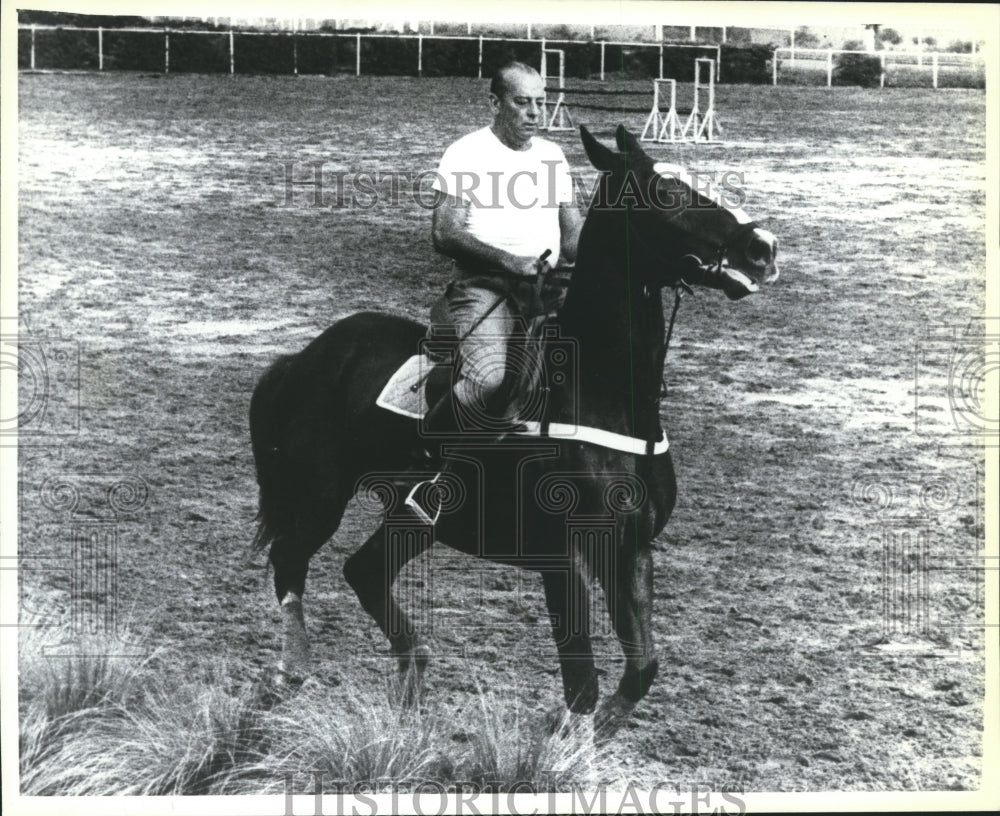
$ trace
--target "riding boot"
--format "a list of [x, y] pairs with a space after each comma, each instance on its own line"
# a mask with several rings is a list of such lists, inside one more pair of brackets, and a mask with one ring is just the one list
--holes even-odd
[[422, 421], [422, 430], [425, 437], [437, 437], [457, 435], [460, 431], [456, 407], [457, 397], [452, 390], [447, 390], [427, 412]]
[[460, 426], [456, 415], [455, 394], [449, 390], [444, 393], [428, 411], [420, 422], [419, 429], [422, 448], [421, 453], [425, 463], [436, 462], [438, 458], [436, 454], [442, 442], [449, 440], [460, 434]]

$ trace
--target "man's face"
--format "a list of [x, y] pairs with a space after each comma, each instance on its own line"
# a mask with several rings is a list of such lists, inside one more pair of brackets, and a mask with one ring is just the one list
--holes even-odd
[[519, 71], [507, 74], [506, 91], [501, 98], [491, 95], [490, 100], [494, 116], [493, 130], [502, 142], [513, 149], [525, 149], [538, 128], [541, 117], [541, 108], [545, 97], [543, 81], [538, 74]]

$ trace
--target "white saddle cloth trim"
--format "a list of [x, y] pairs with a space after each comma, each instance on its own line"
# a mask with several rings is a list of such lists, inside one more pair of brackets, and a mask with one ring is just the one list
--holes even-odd
[[[647, 442], [641, 439], [601, 429], [573, 424], [551, 423], [545, 438], [566, 439], [589, 443], [624, 452], [642, 455], [647, 453]], [[523, 422], [526, 428], [515, 432], [519, 435], [542, 437], [540, 422]], [[662, 439], [654, 444], [652, 455], [664, 454], [669, 448], [669, 441], [664, 433]]]
[[415, 392], [410, 387], [418, 383], [422, 376], [426, 375], [433, 365], [425, 355], [414, 355], [407, 360], [392, 376], [383, 388], [376, 401], [377, 406], [398, 414], [416, 419], [422, 419], [428, 410], [423, 387], [418, 387]]
[[[423, 355], [414, 355], [395, 372], [377, 398], [376, 405], [392, 412], [418, 420], [423, 418], [428, 409], [422, 385], [414, 392], [410, 386], [420, 381], [433, 364]], [[548, 425], [548, 432], [544, 438], [576, 440], [628, 453], [643, 455], [647, 453], [647, 442], [641, 439], [593, 427], [554, 422]], [[543, 438], [541, 432], [541, 423], [534, 421], [523, 422], [525, 429], [513, 432], [518, 435]], [[670, 445], [664, 433], [663, 438], [653, 446], [652, 455], [660, 455], [667, 451]]]

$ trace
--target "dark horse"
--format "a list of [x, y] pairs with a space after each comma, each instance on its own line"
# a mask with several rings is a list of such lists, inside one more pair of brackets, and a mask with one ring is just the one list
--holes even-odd
[[[619, 126], [615, 153], [580, 128], [586, 154], [602, 175], [579, 240], [578, 261], [555, 326], [574, 362], [547, 379], [543, 428], [585, 427], [613, 433], [587, 442], [568, 434], [507, 435], [504, 439], [465, 439], [444, 447], [429, 473], [443, 466], [453, 489], [433, 529], [408, 517], [394, 485], [428, 476], [412, 472], [425, 441], [416, 421], [375, 406], [380, 390], [399, 366], [419, 349], [427, 329], [409, 320], [378, 313], [359, 313], [337, 322], [297, 354], [279, 359], [262, 377], [251, 400], [250, 425], [260, 491], [260, 527], [254, 545], [268, 550], [284, 621], [283, 671], [285, 678], [303, 678], [309, 658], [301, 605], [309, 559], [337, 530], [346, 504], [361, 486], [385, 499], [385, 522], [343, 565], [347, 581], [387, 637], [405, 675], [418, 684], [429, 653], [390, 591], [401, 568], [437, 540], [461, 551], [540, 572], [558, 651], [566, 705], [572, 713], [597, 713], [596, 725], [610, 733], [647, 692], [658, 670], [651, 624], [653, 596], [652, 541], [665, 526], [676, 500], [675, 474], [660, 428], [659, 401], [665, 350], [665, 323], [661, 289], [686, 284], [718, 289], [734, 300], [777, 278], [775, 237], [719, 198], [694, 189], [684, 172], [650, 159], [632, 135]], [[588, 618], [591, 575], [601, 582], [612, 621], [625, 656], [625, 669], [616, 691], [597, 708], [598, 688]]]

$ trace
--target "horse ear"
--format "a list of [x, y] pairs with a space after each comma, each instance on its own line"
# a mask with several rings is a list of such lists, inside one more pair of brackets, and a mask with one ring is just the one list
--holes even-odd
[[590, 133], [584, 125], [580, 126], [581, 139], [586, 153], [592, 165], [599, 170], [610, 171], [616, 167], [615, 154], [608, 148], [596, 140]]
[[637, 139], [627, 130], [623, 124], [620, 124], [616, 131], [616, 141], [619, 148], [622, 152], [633, 155], [637, 155], [648, 159], [648, 157]]

